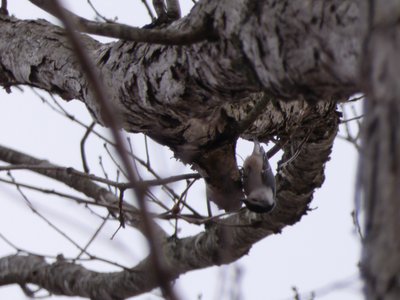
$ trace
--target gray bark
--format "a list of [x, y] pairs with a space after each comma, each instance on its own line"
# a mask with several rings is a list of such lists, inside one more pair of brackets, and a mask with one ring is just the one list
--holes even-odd
[[368, 100], [365, 106], [365, 118], [363, 134], [363, 155], [361, 163], [364, 176], [362, 177], [366, 216], [364, 248], [361, 267], [365, 282], [366, 299], [394, 300], [400, 298], [400, 240], [399, 236], [400, 226], [400, 137], [399, 133], [400, 121], [399, 117], [400, 109], [400, 91], [398, 80], [400, 73], [400, 62], [398, 54], [400, 49], [400, 28], [397, 20], [400, 15], [397, 1], [387, 1], [383, 3], [376, 1], [369, 1], [369, 12], [367, 16], [370, 25], [368, 38], [365, 44], [364, 55], [364, 79]]

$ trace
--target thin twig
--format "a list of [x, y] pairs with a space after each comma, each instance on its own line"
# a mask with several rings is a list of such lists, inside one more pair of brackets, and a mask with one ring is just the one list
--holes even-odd
[[[314, 295], [314, 300], [317, 295], [318, 299], [319, 299], [323, 297], [336, 291], [345, 289], [352, 285], [358, 281], [360, 277], [359, 274], [355, 274], [355, 275], [342, 279], [335, 281], [331, 283], [308, 292], [303, 293], [299, 293], [299, 292], [296, 287], [292, 290], [296, 291], [297, 296], [299, 297], [295, 299], [308, 299], [307, 298]], [[285, 300], [290, 300], [294, 299], [291, 297], [287, 297], [289, 298], [285, 298]], [[306, 294], [307, 295], [309, 296], [306, 298]]]
[[[88, 248], [92, 243], [98, 235], [106, 223], [107, 222], [107, 218], [104, 218], [102, 222], [95, 232], [94, 233], [87, 243], [83, 248], [79, 254], [77, 255], [76, 259], [79, 259], [83, 254], [87, 253], [87, 250]], [[109, 213], [108, 215], [110, 215]]]
[[[358, 142], [360, 136], [359, 135], [361, 131], [361, 124], [359, 120], [360, 119], [354, 119], [357, 123], [358, 127], [358, 131], [355, 136], [352, 133], [348, 122], [343, 122], [344, 127], [346, 132], [346, 136], [344, 136], [338, 135], [338, 137], [343, 139], [351, 143], [356, 149], [359, 153], [361, 151], [361, 147]], [[342, 112], [344, 119], [348, 119], [347, 117], [347, 113], [344, 105], [341, 105], [342, 111]], [[355, 115], [356, 113], [354, 109], [353, 110], [353, 114]]]
[[[100, 177], [93, 174], [87, 174], [70, 167], [63, 167], [46, 164], [44, 160], [42, 163], [44, 165], [27, 164], [0, 166], [0, 171], [23, 170], [27, 170], [34, 171], [38, 170], [49, 171], [62, 171], [67, 173], [72, 174], [109, 185], [116, 187], [120, 189], [124, 189], [135, 188], [135, 186], [130, 183], [123, 183], [115, 181], [108, 179], [107, 173], [105, 173], [106, 178]], [[197, 173], [189, 173], [169, 177], [149, 180], [140, 181], [141, 185], [149, 187], [152, 186], [164, 185], [175, 182], [184, 180], [193, 179], [199, 179], [202, 177]], [[104, 173], [105, 170], [103, 166]]]
[[356, 120], [362, 119], [364, 116], [365, 115], [360, 115], [349, 119], [341, 120], [340, 119], [340, 124], [342, 124], [350, 122]]
[[147, 0], [141, 0], [147, 11], [150, 17], [152, 23], [153, 22], [154, 22], [156, 18], [155, 17], [148, 3], [147, 4]]
[[87, 139], [89, 135], [92, 131], [96, 123], [94, 122], [92, 122], [89, 127], [86, 131], [80, 143], [80, 148], [82, 161], [83, 167], [85, 173], [90, 173], [90, 171], [87, 163], [85, 149], [85, 144]]
[[14, 244], [1, 233], [0, 234], [0, 239], [1, 239], [12, 248], [16, 250], [18, 252], [25, 252], [25, 251], [18, 247]]
[[9, 171], [8, 175], [15, 184], [15, 186], [17, 190], [23, 198], [32, 212], [38, 216], [40, 218], [58, 233], [76, 247], [80, 250], [84, 249], [76, 242], [63, 231], [55, 225], [35, 208], [31, 202], [22, 190], [20, 186], [15, 182], [15, 179]]
[[123, 211], [123, 207], [124, 191], [125, 191], [124, 189], [120, 189], [119, 200], [119, 216], [120, 226], [123, 228], [125, 228], [125, 221]]
[[[2, 234], [0, 232], [0, 239], [2, 240], [11, 247], [17, 251], [17, 253], [22, 253], [30, 255], [43, 257], [51, 259], [56, 259], [60, 256], [58, 255], [52, 255], [40, 253], [36, 253], [19, 247], [17, 246], [8, 239]], [[127, 267], [120, 264], [116, 262], [96, 256], [86, 252], [85, 254], [89, 257], [87, 258], [80, 258], [79, 261], [91, 261], [95, 260], [103, 262], [120, 268], [125, 270], [129, 269]], [[68, 258], [64, 257], [62, 258], [66, 261], [73, 262], [77, 260], [76, 258]]]
[[151, 168], [150, 161], [149, 150], [148, 146], [148, 142], [147, 135], [144, 135], [145, 146], [146, 154], [146, 166], [149, 168]]
[[[101, 203], [75, 196], [67, 194], [54, 190], [47, 189], [31, 185], [17, 181], [17, 180], [13, 181], [0, 178], [0, 182], [10, 184], [15, 186], [18, 185], [23, 188], [39, 192], [46, 194], [50, 194], [73, 201], [79, 204], [84, 204], [85, 206], [90, 205], [101, 207], [115, 211], [119, 210], [120, 212], [127, 213], [137, 214], [137, 210], [131, 208], [126, 204], [123, 205], [122, 210], [119, 204], [109, 204]], [[98, 216], [103, 220], [107, 219], [109, 217]], [[160, 216], [157, 214], [152, 214], [153, 216], [158, 218]], [[169, 209], [165, 206], [161, 206], [166, 210]], [[200, 218], [196, 215], [192, 215], [198, 218]], [[165, 217], [161, 219], [166, 219]]]
[[106, 183], [107, 186], [109, 191], [112, 192], [112, 190], [110, 182], [114, 182], [113, 181], [109, 179], [108, 174], [105, 168], [104, 167], [102, 160], [102, 156], [99, 156], [99, 165], [102, 171], [105, 178], [104, 183]]
[[[116, 181], [118, 184], [120, 177], [120, 170], [117, 169], [116, 172]], [[114, 187], [114, 194], [117, 194], [118, 192], [118, 187]]]
[[282, 163], [279, 167], [282, 168], [290, 163], [296, 159], [301, 152], [304, 144], [306, 143], [311, 135], [311, 131], [309, 131], [305, 136], [297, 147], [295, 153], [286, 161]]
[[351, 212], [352, 220], [353, 218], [353, 223], [359, 236], [362, 242], [363, 240], [364, 242], [364, 236], [363, 236], [360, 223], [359, 224], [358, 212], [354, 210], [354, 211]]
[[[175, 205], [178, 207], [179, 207], [179, 205], [182, 201], [185, 196], [186, 196], [188, 191], [197, 180], [198, 179], [195, 179], [190, 182], [182, 193], [180, 197], [176, 203]], [[200, 179], [200, 176], [199, 177]]]
[[207, 208], [208, 217], [212, 217], [211, 203], [210, 199], [207, 198], [206, 200], [206, 204]]
[[[59, 197], [74, 201], [79, 204], [90, 205], [101, 207], [103, 207], [107, 209], [117, 210], [119, 206], [110, 204], [95, 202], [91, 200], [86, 199], [72, 195], [67, 194], [51, 189], [47, 189], [34, 186], [16, 181], [15, 182], [0, 178], [0, 182], [1, 182], [14, 185], [18, 184], [20, 187], [40, 192], [46, 194], [50, 194], [55, 195]], [[125, 207], [123, 212], [137, 213], [137, 211]]]
[[285, 143], [281, 145], [275, 144], [272, 148], [268, 150], [266, 154], [267, 154], [267, 158], [269, 159], [274, 156], [277, 152], [279, 152], [286, 143]]
[[[146, 180], [142, 181], [143, 184], [147, 186], [154, 186], [161, 185], [165, 186], [167, 184], [183, 180], [194, 179], [196, 180], [201, 178], [201, 176], [197, 173], [190, 173], [188, 174], [184, 174], [173, 176], [169, 176], [171, 177], [157, 179], [151, 180]], [[121, 183], [121, 184], [116, 185], [120, 188], [131, 188], [130, 184]]]
[[357, 97], [350, 98], [347, 102], [354, 102], [365, 99], [365, 95], [363, 94]]
[[120, 165], [113, 156], [108, 148], [106, 143], [104, 143], [103, 146], [105, 148], [106, 152], [107, 153], [109, 157], [120, 172], [126, 177], [128, 176], [121, 166]]
[[[50, 98], [51, 98], [57, 107], [53, 105], [45, 98], [36, 91], [36, 89], [32, 88], [31, 87], [32, 92], [44, 103], [49, 106], [52, 110], [66, 118], [79, 125], [87, 130], [88, 129], [90, 125], [85, 124], [67, 111], [64, 108], [56, 99], [53, 95], [49, 93]], [[95, 130], [91, 130], [93, 131], [91, 132], [99, 138], [108, 143], [113, 145], [113, 142]]]
[[133, 149], [130, 137], [127, 137], [127, 141], [129, 148], [129, 155], [133, 158], [132, 161], [133, 164], [135, 168], [136, 173], [140, 181], [141, 180], [142, 182], [142, 177], [139, 170], [135, 156], [133, 152]]
[[92, 3], [91, 0], [87, 0], [87, 1], [89, 5], [92, 9], [96, 15], [96, 17], [108, 23], [114, 23], [116, 19], [114, 20], [109, 19], [104, 16], [101, 14], [100, 13], [95, 7]]
[[149, 200], [152, 202], [156, 204], [162, 208], [163, 209], [167, 211], [169, 211], [169, 208], [161, 201], [157, 198], [151, 190], [149, 190], [146, 192], [146, 196], [150, 199]]
[[[100, 23], [83, 18], [65, 9], [63, 13], [69, 20], [75, 29], [86, 33], [131, 41], [149, 43], [168, 45], [188, 45], [207, 40], [215, 40], [216, 38], [214, 31], [209, 27], [205, 21], [196, 25], [192, 25], [192, 28], [186, 30], [166, 29], [145, 29], [129, 26], [124, 24], [110, 23]], [[30, 2], [63, 21], [60, 16], [52, 1], [44, 0], [29, 0]]]
[[[360, 119], [357, 119], [355, 120], [358, 128], [357, 132], [354, 138], [355, 138], [356, 141], [358, 141], [360, 137], [361, 133], [361, 125], [362, 127]], [[354, 116], [355, 116], [359, 113], [357, 113], [354, 105], [350, 105], [352, 106], [350, 107]], [[364, 114], [361, 115], [365, 116]]]

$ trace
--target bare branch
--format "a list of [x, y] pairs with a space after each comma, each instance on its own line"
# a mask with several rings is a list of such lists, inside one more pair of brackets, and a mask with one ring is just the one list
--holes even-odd
[[87, 253], [87, 250], [88, 248], [92, 243], [98, 235], [106, 223], [107, 222], [107, 218], [105, 218], [97, 229], [89, 240], [86, 244], [82, 249], [80, 253], [77, 255], [76, 259], [79, 259], [83, 254]]
[[[78, 16], [69, 11], [65, 12], [79, 31], [87, 33], [121, 39], [131, 41], [169, 45], [186, 45], [195, 43], [206, 40], [215, 40], [216, 38], [211, 28], [208, 26], [206, 21], [193, 27], [192, 29], [186, 30], [162, 29], [144, 29], [132, 27], [124, 24], [110, 23], [98, 23]], [[29, 0], [29, 1], [49, 13], [57, 17], [59, 16], [55, 11], [51, 2], [44, 0]]]
[[146, 166], [149, 168], [151, 168], [150, 162], [149, 151], [148, 144], [148, 140], [146, 135], [144, 135], [145, 148], [146, 152]]
[[103, 173], [105, 180], [104, 178], [103, 184], [104, 182], [107, 186], [109, 191], [112, 192], [111, 184], [110, 183], [109, 184], [110, 180], [108, 176], [108, 174], [103, 164], [102, 160], [102, 156], [99, 156], [99, 165]]
[[96, 123], [92, 121], [91, 125], [87, 129], [81, 141], [80, 145], [81, 155], [83, 167], [85, 173], [89, 173], [90, 171], [86, 160], [85, 145], [87, 139], [89, 135], [92, 131]]
[[[360, 281], [360, 277], [357, 273], [356, 275], [349, 276], [343, 279], [338, 280], [331, 283], [326, 284], [325, 286], [319, 287], [311, 291], [305, 292], [301, 292], [295, 287], [292, 288], [295, 294], [294, 300], [311, 299], [315, 299], [322, 298], [327, 295], [334, 293], [334, 292], [348, 288]], [[293, 300], [293, 297], [289, 297], [284, 300]]]
[[104, 21], [109, 23], [113, 23], [115, 20], [114, 21], [107, 18], [100, 13], [92, 3], [91, 0], [87, 0], [87, 2], [92, 9], [96, 15], [96, 17]]
[[153, 6], [156, 12], [158, 18], [162, 18], [166, 13], [166, 9], [164, 0], [152, 0]]
[[1, 0], [0, 14], [7, 15], [8, 15], [7, 4], [7, 0]]
[[[0, 178], [0, 182], [9, 184], [14, 185], [18, 184], [20, 187], [40, 192], [46, 194], [50, 194], [74, 201], [79, 204], [90, 205], [101, 207], [105, 208], [112, 211], [116, 211], [119, 209], [117, 205], [104, 203], [95, 202], [92, 200], [86, 199], [72, 195], [60, 192], [53, 189], [48, 189], [35, 186], [19, 182], [20, 181], [13, 181], [7, 180]], [[138, 213], [136, 208], [132, 209], [124, 205], [124, 213], [131, 213], [136, 214]]]
[[181, 12], [179, 0], [166, 0], [167, 4], [167, 9], [166, 13], [168, 17], [169, 18], [173, 20], [179, 19], [181, 16]]
[[156, 21], [155, 20], [155, 17], [147, 1], [148, 0], [141, 0], [147, 11], [149, 15], [152, 22]]
[[[79, 176], [86, 178], [90, 180], [99, 182], [122, 189], [135, 188], [135, 186], [130, 183], [122, 183], [105, 178], [96, 176], [96, 175], [84, 173], [70, 167], [63, 167], [51, 165], [22, 164], [18, 165], [0, 166], [0, 171], [22, 170], [39, 171], [41, 170], [46, 171], [60, 171]], [[145, 186], [151, 186], [164, 185], [175, 182], [183, 180], [194, 179], [199, 179], [202, 177], [197, 173], [190, 173], [188, 174], [183, 174], [169, 177], [165, 178], [161, 178], [150, 180], [145, 180], [139, 182]]]
[[[103, 144], [103, 145], [109, 157], [120, 172], [126, 177], [128, 177], [128, 176], [124, 170], [117, 161], [113, 154], [110, 152], [109, 148], [108, 148], [106, 143]], [[137, 174], [137, 169], [135, 169], [135, 170]]]
[[[98, 203], [106, 205], [111, 205], [111, 207], [116, 207], [116, 209], [110, 209], [110, 212], [117, 214], [118, 212], [118, 199], [114, 194], [99, 186], [83, 176], [77, 176], [72, 172], [68, 172], [68, 170], [59, 166], [52, 164], [47, 161], [38, 159], [23, 153], [0, 145], [0, 160], [17, 165], [36, 165], [38, 168], [31, 168], [31, 170], [61, 182], [93, 199]], [[141, 215], [138, 209], [128, 204], [124, 203], [124, 205], [127, 209], [125, 219], [132, 226], [143, 232], [144, 231]], [[157, 227], [157, 235], [161, 237], [165, 236], [164, 231], [159, 227]]]
[[[360, 119], [364, 117], [364, 115], [357, 115], [357, 113], [355, 110], [353, 105], [351, 105], [351, 107], [352, 113], [354, 117], [349, 117], [347, 116], [346, 105], [342, 104], [341, 103], [341, 107], [344, 120], [341, 120], [341, 125], [343, 125], [346, 133], [344, 136], [340, 135], [338, 135], [338, 137], [351, 143], [359, 153], [361, 151], [361, 147], [359, 139], [360, 139], [361, 126]], [[349, 123], [354, 120], [357, 125], [356, 132], [357, 133], [353, 134], [351, 129], [350, 128], [351, 124]]]
[[14, 178], [11, 173], [8, 173], [8, 174], [12, 181], [15, 185], [18, 191], [25, 201], [32, 212], [35, 214], [46, 223], [59, 234], [67, 240], [73, 245], [80, 250], [84, 252], [84, 249], [68, 235], [62, 230], [36, 209], [17, 183], [16, 183]]
[[[51, 98], [55, 105], [51, 104], [48, 100], [36, 91], [36, 89], [31, 89], [34, 94], [44, 103], [50, 107], [50, 109], [75, 123], [84, 128], [87, 130], [89, 129], [91, 125], [87, 125], [83, 122], [67, 111], [57, 100], [53, 94], [49, 93], [50, 98]], [[91, 132], [96, 136], [104, 141], [109, 144], [115, 146], [114, 143], [99, 132], [93, 129]]]
[[356, 116], [348, 119], [342, 120], [341, 119], [341, 124], [345, 123], [349, 123], [349, 122], [362, 119], [364, 116], [365, 115], [358, 115], [360, 116]]

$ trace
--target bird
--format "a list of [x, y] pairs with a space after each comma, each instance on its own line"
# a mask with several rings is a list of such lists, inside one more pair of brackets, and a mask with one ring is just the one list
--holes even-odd
[[242, 201], [246, 206], [250, 210], [257, 213], [268, 213], [276, 206], [276, 187], [275, 178], [268, 160], [268, 158], [263, 148], [258, 141], [254, 141], [254, 146], [252, 154], [245, 159], [243, 167], [243, 186], [246, 197]]

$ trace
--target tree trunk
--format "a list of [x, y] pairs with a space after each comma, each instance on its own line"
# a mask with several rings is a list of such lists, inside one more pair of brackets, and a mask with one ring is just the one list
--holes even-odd
[[392, 300], [400, 298], [400, 195], [400, 91], [398, 79], [400, 78], [400, 62], [399, 58], [400, 44], [400, 28], [398, 24], [399, 13], [397, 1], [370, 1], [369, 14], [370, 27], [364, 54], [364, 80], [367, 93], [367, 101], [365, 105], [365, 118], [363, 132], [363, 154], [361, 162], [363, 189], [365, 196], [365, 235], [362, 260], [362, 271], [365, 282], [366, 299]]

